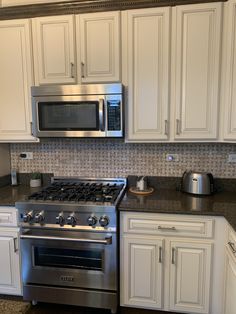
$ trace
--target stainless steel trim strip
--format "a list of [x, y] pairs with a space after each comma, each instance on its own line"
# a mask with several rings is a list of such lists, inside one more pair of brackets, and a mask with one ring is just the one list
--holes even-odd
[[99, 99], [99, 130], [101, 131], [105, 131], [105, 127], [104, 114], [104, 99]]
[[24, 240], [24, 239], [41, 240], [49, 240], [58, 241], [77, 242], [90, 243], [107, 245], [111, 245], [112, 243], [112, 237], [105, 238], [104, 240], [100, 240], [84, 238], [71, 238], [59, 237], [43, 236], [25, 235], [21, 235], [20, 238]]

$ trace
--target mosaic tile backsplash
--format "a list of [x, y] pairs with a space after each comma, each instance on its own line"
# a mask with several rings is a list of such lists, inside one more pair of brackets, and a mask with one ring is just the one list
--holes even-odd
[[[115, 177], [133, 175], [166, 176], [179, 177], [187, 169], [193, 169], [197, 171], [210, 171], [215, 177], [224, 178], [236, 178], [236, 163], [227, 163], [229, 153], [236, 153], [236, 144], [205, 143], [163, 144], [140, 144], [126, 143], [121, 139], [44, 139], [40, 143], [24, 144], [11, 144], [11, 167], [22, 173], [37, 171], [44, 173], [54, 173], [55, 176], [74, 176], [97, 177]], [[174, 153], [179, 155], [179, 161], [175, 162], [170, 162], [166, 161], [166, 153]], [[21, 152], [33, 152], [33, 160], [22, 160], [19, 156]]]

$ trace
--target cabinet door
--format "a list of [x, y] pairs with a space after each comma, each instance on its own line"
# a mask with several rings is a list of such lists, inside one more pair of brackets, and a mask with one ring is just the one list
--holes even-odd
[[127, 87], [128, 92], [127, 99], [127, 141], [154, 142], [160, 140], [167, 140], [169, 131], [169, 80], [169, 55], [170, 21], [170, 8], [150, 8], [152, 9], [131, 10], [124, 12], [122, 21], [123, 29], [122, 39], [123, 49], [123, 59], [122, 80]]
[[218, 134], [219, 86], [218, 82], [219, 78], [220, 52], [221, 33], [222, 3], [206, 3], [201, 4], [178, 6], [173, 9], [173, 37], [172, 74], [172, 103], [175, 108], [175, 116], [174, 131], [176, 140], [217, 140]]
[[162, 294], [163, 266], [162, 264], [163, 260], [162, 256], [163, 240], [156, 240], [148, 239], [148, 237], [137, 238], [128, 236], [124, 236], [123, 239], [121, 255], [121, 304], [131, 306], [157, 309], [162, 307]]
[[89, 14], [84, 14], [77, 16], [77, 46], [78, 60], [80, 60], [80, 65], [81, 69], [78, 70], [81, 76], [81, 82], [112, 82], [120, 80], [120, 12], [116, 12], [95, 13]]
[[34, 141], [36, 140], [31, 134], [31, 99], [30, 88], [33, 84], [31, 57], [31, 53], [29, 21], [24, 19], [20, 20], [0, 21], [0, 40], [1, 44], [0, 53], [0, 131], [0, 142]]
[[17, 242], [18, 240], [17, 235], [13, 236], [2, 235], [0, 231], [0, 249], [1, 253], [0, 262], [1, 265], [0, 270], [0, 293], [5, 294], [12, 294], [21, 295], [20, 269], [19, 253], [18, 251]]
[[224, 314], [235, 314], [236, 312], [236, 299], [235, 295], [236, 289], [236, 257], [234, 256], [227, 250], [226, 253], [226, 260], [225, 289], [225, 309]]
[[226, 15], [224, 21], [225, 25], [225, 41], [223, 46], [224, 48], [224, 62], [223, 66], [225, 70], [222, 74], [225, 74], [224, 79], [222, 82], [223, 87], [222, 108], [222, 114], [224, 114], [224, 132], [223, 136], [225, 140], [236, 140], [236, 61], [235, 57], [236, 53], [236, 1], [232, 0], [225, 3], [226, 11]]
[[183, 312], [198, 313], [209, 313], [210, 290], [211, 268], [211, 262], [212, 244], [176, 241], [170, 241], [171, 258], [170, 279], [170, 310]]
[[33, 19], [33, 37], [34, 53], [35, 79], [36, 85], [49, 84], [67, 84], [76, 82], [75, 55], [74, 21], [74, 17], [70, 15], [46, 17], [41, 17]]

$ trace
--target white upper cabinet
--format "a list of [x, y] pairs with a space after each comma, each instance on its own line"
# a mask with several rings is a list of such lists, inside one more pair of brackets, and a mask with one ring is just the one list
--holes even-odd
[[223, 77], [222, 82], [223, 87], [222, 108], [222, 114], [224, 117], [223, 126], [224, 124], [223, 133], [223, 138], [226, 140], [236, 140], [236, 61], [235, 57], [236, 53], [236, 0], [225, 2], [226, 9], [225, 20], [224, 18], [225, 25], [224, 31], [223, 56], [223, 69], [222, 73]]
[[41, 17], [32, 19], [33, 27], [33, 39], [34, 55], [35, 77], [35, 81], [36, 85], [49, 84], [71, 84], [76, 83], [75, 45], [74, 26], [74, 16], [70, 15], [61, 15], [63, 16]]
[[84, 14], [76, 16], [76, 28], [77, 46], [78, 68], [78, 77], [81, 77], [81, 82], [85, 83], [96, 82], [111, 82], [120, 80], [120, 12], [116, 11], [117, 12], [111, 12]]
[[127, 119], [126, 124], [127, 128], [126, 137], [127, 141], [153, 141], [168, 140], [169, 126], [169, 52], [170, 28], [170, 7], [162, 8], [130, 10], [122, 13], [122, 42], [123, 46], [122, 59], [122, 80], [128, 91], [126, 96], [127, 112]]
[[173, 19], [172, 30], [173, 34], [172, 41], [172, 89], [171, 100], [174, 111], [173, 131], [175, 140], [217, 140], [218, 134], [219, 89], [220, 52], [221, 38], [222, 3], [202, 3], [200, 4], [177, 6], [173, 9]]
[[31, 134], [31, 106], [30, 87], [34, 85], [33, 81], [31, 52], [30, 29], [30, 24], [28, 20], [23, 19], [19, 20], [0, 21], [0, 41], [1, 45], [0, 52], [0, 142], [10, 142], [35, 141], [35, 138]]

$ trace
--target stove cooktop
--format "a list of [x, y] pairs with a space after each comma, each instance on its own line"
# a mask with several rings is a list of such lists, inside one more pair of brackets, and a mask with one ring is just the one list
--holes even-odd
[[85, 179], [66, 179], [54, 178], [51, 185], [39, 191], [32, 194], [28, 197], [28, 200], [39, 201], [79, 202], [90, 202], [95, 203], [97, 202], [114, 204], [125, 185], [124, 180], [114, 179], [95, 180]]

